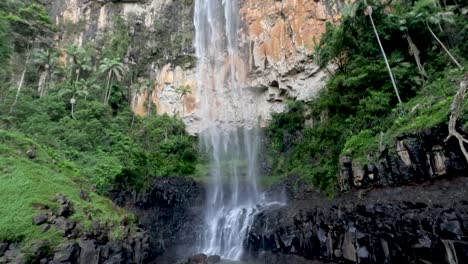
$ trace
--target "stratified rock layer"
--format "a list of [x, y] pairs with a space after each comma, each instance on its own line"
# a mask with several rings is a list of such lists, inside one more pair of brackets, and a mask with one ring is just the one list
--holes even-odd
[[332, 261], [338, 263], [468, 263], [468, 178], [457, 178], [426, 185], [379, 189], [367, 192], [362, 191], [341, 196], [331, 201], [321, 195], [311, 192], [299, 192], [287, 207], [272, 208], [257, 215], [246, 242], [248, 256], [270, 263], [285, 263], [280, 260], [301, 256], [305, 264], [307, 259], [312, 260]]

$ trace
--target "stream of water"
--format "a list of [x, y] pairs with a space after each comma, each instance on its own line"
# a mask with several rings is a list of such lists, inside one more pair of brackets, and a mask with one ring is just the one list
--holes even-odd
[[225, 259], [237, 260], [241, 257], [243, 249], [243, 241], [254, 216], [257, 212], [257, 206], [262, 200], [257, 184], [258, 170], [257, 166], [259, 137], [256, 120], [247, 120], [253, 110], [252, 106], [241, 86], [239, 73], [242, 66], [238, 44], [239, 16], [239, 5], [238, 0], [196, 0], [194, 19], [196, 33], [195, 48], [198, 61], [197, 70], [197, 89], [203, 127], [203, 131], [200, 135], [200, 143], [209, 155], [211, 180], [208, 189], [207, 202], [205, 216], [206, 229], [200, 251], [209, 255], [219, 255]]

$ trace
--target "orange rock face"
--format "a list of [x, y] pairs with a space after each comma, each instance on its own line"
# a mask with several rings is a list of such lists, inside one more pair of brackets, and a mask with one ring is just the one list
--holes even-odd
[[301, 0], [244, 0], [241, 6], [241, 15], [245, 26], [244, 31], [245, 39], [250, 42], [250, 62], [252, 67], [258, 69], [264, 69], [271, 65], [283, 61], [288, 61], [296, 57], [298, 53], [303, 54], [311, 54], [317, 41], [318, 42], [321, 36], [325, 31], [325, 22], [339, 19], [334, 7], [326, 8], [324, 1]]
[[[236, 57], [234, 62], [226, 60], [225, 65], [212, 74], [213, 78], [204, 82], [214, 82], [216, 78], [226, 79], [230, 69], [230, 62], [236, 64], [236, 77], [241, 87], [246, 89], [251, 95], [250, 100], [253, 106], [252, 112], [253, 120], [259, 117], [262, 125], [268, 124], [272, 113], [285, 111], [284, 99], [308, 100], [316, 96], [324, 84], [325, 75], [310, 58], [315, 46], [324, 32], [327, 21], [335, 21], [339, 19], [339, 13], [334, 10], [338, 8], [330, 6], [322, 0], [240, 0], [241, 27], [239, 48], [243, 51], [243, 56]], [[152, 92], [144, 92], [134, 97], [133, 108], [136, 113], [142, 115], [146, 114], [148, 106], [147, 101], [151, 101], [159, 114], [177, 115], [183, 119], [189, 132], [196, 133], [200, 131], [200, 91], [205, 87], [197, 87], [195, 69], [182, 69], [168, 64], [156, 70]], [[218, 117], [235, 116], [235, 110], [227, 107], [234, 98], [220, 96], [220, 101], [212, 102], [215, 110], [212, 114]], [[191, 93], [183, 96], [176, 91], [182, 85], [191, 87]], [[219, 120], [229, 120], [224, 117]]]

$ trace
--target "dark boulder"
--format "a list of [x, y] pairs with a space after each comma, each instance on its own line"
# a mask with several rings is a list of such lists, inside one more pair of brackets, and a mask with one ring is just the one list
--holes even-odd
[[93, 240], [85, 240], [81, 239], [79, 242], [79, 246], [81, 250], [80, 253], [79, 259], [79, 263], [99, 263], [100, 257], [100, 251], [98, 247], [96, 247], [96, 245]]
[[59, 207], [57, 211], [57, 216], [60, 216], [67, 217], [73, 214], [74, 212], [73, 206], [71, 201], [66, 197], [60, 194], [56, 198], [59, 203]]
[[9, 243], [0, 242], [0, 255], [1, 257], [8, 248], [9, 244]]
[[221, 262], [221, 257], [218, 255], [212, 255], [207, 258], [207, 263], [210, 264], [215, 264]]
[[32, 148], [26, 151], [26, 156], [27, 154], [28, 158], [32, 159], [36, 158], [36, 148], [33, 146]]
[[45, 223], [46, 222], [48, 218], [46, 214], [40, 214], [36, 215], [33, 219], [33, 224], [37, 225], [41, 225]]
[[191, 256], [188, 261], [188, 264], [206, 264], [207, 262], [207, 255], [203, 254], [198, 254]]
[[78, 258], [80, 254], [80, 248], [77, 243], [73, 242], [70, 243], [62, 244], [58, 246], [54, 255], [53, 260], [54, 261], [60, 263], [77, 263]]
[[74, 221], [68, 219], [62, 216], [55, 218], [54, 224], [63, 234], [65, 236], [71, 234], [76, 225]]

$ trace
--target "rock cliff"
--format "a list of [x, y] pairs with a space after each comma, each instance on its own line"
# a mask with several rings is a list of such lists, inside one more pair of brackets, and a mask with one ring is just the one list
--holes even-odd
[[391, 147], [381, 150], [376, 150], [375, 156], [375, 162], [369, 162], [365, 164], [358, 159], [353, 159], [347, 156], [340, 157], [340, 172], [338, 178], [338, 184], [341, 191], [348, 191], [352, 189], [359, 189], [373, 187], [400, 186], [415, 183], [420, 183], [445, 177], [452, 176], [465, 176], [467, 166], [466, 161], [459, 147], [458, 142], [454, 139], [446, 140], [448, 133], [447, 127], [443, 126], [425, 130], [421, 133], [405, 135], [398, 138]]
[[[155, 0], [122, 0], [118, 1], [96, 0], [73, 0], [68, 2], [49, 0], [44, 0], [55, 23], [63, 31], [55, 37], [59, 45], [72, 42], [81, 45], [92, 42], [99, 44], [105, 36], [106, 32], [112, 32], [115, 18], [121, 16], [130, 26], [131, 44], [124, 61], [128, 64], [137, 64], [144, 68], [146, 73], [138, 78], [149, 80], [147, 89], [137, 89], [132, 87], [132, 107], [137, 114], [144, 115], [155, 109], [159, 115], [164, 113], [181, 116], [192, 134], [200, 131], [198, 96], [194, 67], [195, 63], [192, 41], [194, 33], [193, 22], [193, 1]], [[255, 107], [252, 116], [260, 116], [262, 124], [268, 123], [271, 113], [285, 111], [284, 99], [308, 100], [315, 96], [324, 83], [325, 73], [312, 63], [310, 56], [314, 48], [314, 44], [325, 30], [325, 21], [335, 21], [339, 19], [340, 2], [325, 1], [289, 0], [278, 1], [242, 0], [239, 5], [242, 24], [239, 42], [244, 55], [238, 60], [245, 72], [239, 74], [244, 88], [249, 90], [252, 103]], [[177, 91], [181, 86], [189, 87], [190, 91], [183, 96]], [[230, 99], [226, 97], [226, 102], [219, 102], [220, 106], [225, 105]], [[218, 111], [225, 111], [221, 106]]]
[[151, 187], [139, 193], [116, 190], [111, 195], [115, 203], [131, 211], [138, 217], [141, 228], [143, 228], [149, 236], [148, 242], [151, 246], [151, 259], [144, 262], [159, 263], [174, 263], [179, 260], [192, 254], [197, 253], [196, 242], [200, 238], [203, 228], [203, 211], [205, 191], [202, 185], [187, 177], [172, 177], [174, 178], [159, 179], [149, 186]]
[[316, 263], [311, 260], [339, 263], [464, 263], [468, 261], [467, 221], [468, 217], [466, 213], [468, 204], [466, 190], [468, 178], [457, 178], [419, 186], [398, 187], [351, 193], [338, 197], [331, 201], [317, 193], [304, 190], [294, 192], [287, 207], [271, 208], [260, 213], [255, 219], [245, 243], [249, 257], [272, 263], [285, 263], [284, 260], [295, 259], [295, 263]]

